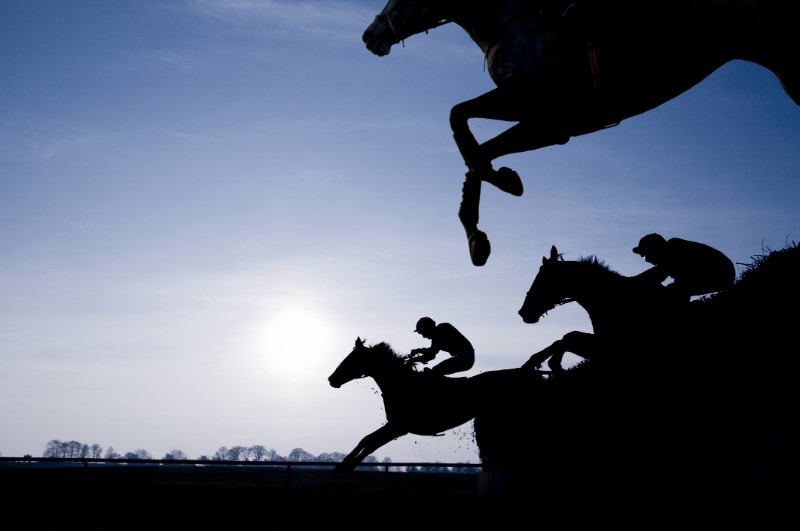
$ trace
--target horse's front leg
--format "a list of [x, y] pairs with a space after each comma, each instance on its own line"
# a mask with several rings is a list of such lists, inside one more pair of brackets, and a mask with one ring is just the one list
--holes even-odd
[[505, 88], [497, 88], [475, 98], [455, 105], [450, 111], [450, 124], [456, 144], [468, 169], [467, 178], [474, 177], [479, 180], [488, 182], [503, 191], [519, 197], [523, 194], [522, 182], [518, 174], [509, 168], [503, 167], [497, 170], [493, 169], [492, 162], [497, 157], [488, 152], [477, 140], [469, 128], [468, 119], [479, 118], [515, 122], [520, 121], [519, 98], [518, 91]]
[[566, 351], [562, 340], [557, 340], [544, 349], [532, 355], [522, 366], [522, 368], [536, 370], [540, 370], [545, 361], [548, 361], [548, 366], [553, 373], [563, 369], [561, 365], [561, 361]]
[[490, 243], [486, 234], [478, 228], [480, 195], [481, 191], [481, 179], [472, 172], [468, 170], [462, 189], [462, 200], [459, 208], [458, 215], [467, 236], [471, 261], [476, 266], [483, 266], [488, 259], [491, 250]]
[[388, 422], [380, 428], [364, 437], [352, 451], [338, 464], [333, 468], [333, 474], [337, 477], [343, 477], [350, 473], [365, 458], [384, 445], [401, 436], [405, 435], [409, 432], [389, 422]]
[[470, 256], [474, 265], [481, 266], [485, 264], [491, 251], [490, 244], [487, 235], [478, 228], [481, 182], [485, 181], [512, 195], [519, 196], [523, 193], [522, 183], [517, 173], [505, 167], [495, 171], [492, 166], [493, 159], [485, 156], [481, 147], [469, 128], [468, 120], [475, 117], [502, 119], [497, 117], [498, 107], [504, 102], [499, 90], [495, 89], [477, 98], [459, 104], [453, 107], [450, 114], [450, 122], [455, 142], [468, 169], [462, 190], [462, 198], [458, 214], [468, 240]]
[[569, 352], [585, 359], [590, 359], [593, 355], [597, 348], [596, 337], [591, 333], [576, 331], [572, 331], [564, 335], [561, 339], [556, 341], [541, 351], [532, 355], [527, 362], [523, 364], [522, 368], [537, 369], [547, 360], [549, 370], [556, 373], [564, 370], [562, 363], [564, 354]]

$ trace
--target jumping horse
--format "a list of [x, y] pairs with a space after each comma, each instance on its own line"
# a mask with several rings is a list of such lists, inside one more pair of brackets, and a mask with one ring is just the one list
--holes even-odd
[[415, 359], [396, 353], [385, 341], [368, 347], [363, 339], [357, 338], [353, 349], [341, 362], [328, 379], [330, 385], [336, 389], [353, 380], [371, 376], [381, 390], [387, 421], [382, 427], [364, 437], [358, 444], [334, 469], [334, 474], [341, 477], [347, 475], [365, 458], [381, 447], [395, 439], [408, 434], [432, 436], [464, 424], [479, 415], [499, 407], [509, 409], [514, 399], [514, 392], [534, 393], [545, 380], [539, 372], [519, 368], [484, 372], [470, 377], [453, 377], [437, 375], [424, 371], [417, 371]]
[[[535, 324], [547, 313], [560, 305], [575, 302], [586, 310], [594, 332], [571, 331], [543, 350], [531, 356], [523, 367], [537, 368], [546, 361], [551, 372], [563, 370], [561, 365], [564, 354], [569, 352], [588, 360], [601, 351], [616, 356], [618, 362], [627, 359], [626, 353], [637, 353], [643, 350], [652, 350], [653, 338], [662, 338], [664, 330], [672, 329], [680, 323], [688, 323], [688, 317], [676, 311], [673, 303], [662, 285], [641, 278], [621, 275], [593, 256], [585, 257], [575, 261], [565, 261], [555, 246], [551, 246], [549, 257], [543, 257], [541, 265], [518, 313], [526, 324]], [[627, 360], [633, 363], [639, 360]]]
[[[567, 143], [570, 138], [596, 132], [653, 109], [689, 90], [722, 66], [736, 59], [751, 62], [773, 71], [791, 99], [800, 106], [800, 41], [795, 36], [800, 20], [800, 3], [793, 0], [603, 0], [389, 0], [361, 37], [369, 51], [379, 56], [387, 55], [395, 43], [450, 22], [462, 27], [483, 52], [487, 71], [497, 88], [451, 108], [450, 121], [454, 139], [467, 168], [458, 215], [467, 235], [472, 264], [484, 266], [491, 251], [487, 235], [478, 228], [481, 181], [485, 181], [514, 196], [523, 195], [523, 185], [518, 173], [507, 167], [493, 168], [492, 162], [502, 156]], [[467, 123], [472, 117], [516, 123], [497, 136], [479, 144]]]

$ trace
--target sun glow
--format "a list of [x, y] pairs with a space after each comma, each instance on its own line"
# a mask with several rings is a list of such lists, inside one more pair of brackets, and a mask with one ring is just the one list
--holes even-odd
[[295, 307], [281, 311], [269, 317], [259, 329], [257, 344], [259, 355], [270, 372], [285, 378], [296, 380], [324, 366], [327, 352], [333, 347], [334, 325], [318, 313]]

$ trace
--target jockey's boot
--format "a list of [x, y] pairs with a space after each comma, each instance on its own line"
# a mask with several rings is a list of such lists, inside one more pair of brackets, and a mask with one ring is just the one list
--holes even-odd
[[507, 167], [502, 167], [497, 170], [491, 168], [480, 172], [481, 179], [497, 187], [502, 191], [515, 196], [521, 196], [523, 193], [523, 184], [517, 172]]

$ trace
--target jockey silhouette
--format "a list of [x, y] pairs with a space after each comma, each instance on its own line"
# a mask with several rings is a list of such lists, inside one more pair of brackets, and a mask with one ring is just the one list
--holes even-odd
[[653, 267], [635, 276], [648, 282], [663, 283], [668, 276], [674, 281], [665, 286], [674, 297], [675, 301], [688, 302], [692, 296], [703, 295], [727, 289], [733, 285], [736, 275], [734, 264], [728, 257], [718, 250], [705, 244], [677, 238], [666, 239], [661, 235], [654, 233], [642, 237], [638, 245], [633, 248], [633, 252], [642, 256]]
[[431, 346], [412, 349], [410, 355], [415, 356], [423, 363], [433, 360], [440, 351], [444, 351], [450, 354], [451, 358], [444, 360], [430, 369], [431, 373], [445, 375], [468, 370], [473, 366], [475, 358], [474, 348], [468, 339], [462, 334], [450, 323], [441, 323], [437, 325], [434, 320], [429, 317], [422, 317], [417, 323], [414, 331], [426, 338], [431, 340]]

